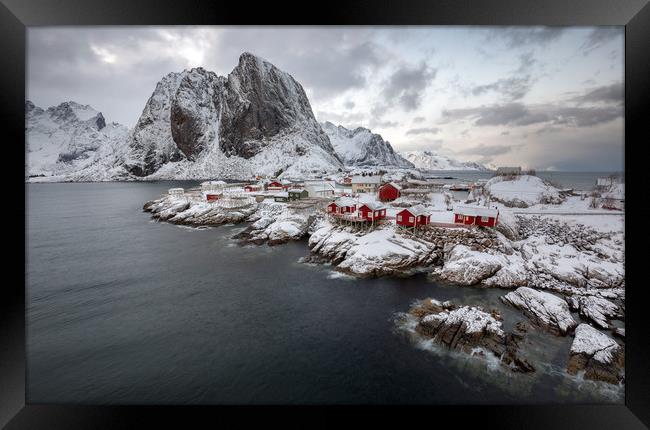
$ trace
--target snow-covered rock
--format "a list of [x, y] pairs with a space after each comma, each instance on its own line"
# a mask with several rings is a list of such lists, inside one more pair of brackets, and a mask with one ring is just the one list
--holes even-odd
[[464, 245], [455, 245], [446, 255], [443, 267], [434, 272], [435, 277], [461, 285], [474, 285], [482, 282], [487, 286], [510, 288], [526, 285], [528, 273], [524, 267], [524, 262], [519, 256], [475, 251]]
[[515, 371], [526, 372], [534, 371], [534, 367], [527, 361], [517, 355], [518, 337], [510, 333], [504, 333], [499, 314], [486, 312], [482, 308], [473, 306], [464, 306], [458, 307], [448, 302], [442, 303], [433, 299], [427, 299], [418, 303], [410, 309], [410, 314], [417, 317], [418, 321], [415, 330], [422, 335], [432, 339], [436, 343], [450, 349], [472, 354], [477, 353], [481, 354], [490, 353], [501, 360], [502, 364]]
[[291, 240], [298, 240], [307, 235], [318, 216], [318, 204], [311, 208], [301, 209], [299, 213], [294, 211], [290, 206], [284, 203], [264, 202], [259, 204], [256, 212], [248, 220], [254, 220], [248, 228], [235, 237], [247, 243], [276, 245], [285, 243]]
[[361, 276], [377, 276], [402, 273], [411, 269], [432, 264], [437, 257], [431, 244], [401, 236], [397, 233], [395, 225], [384, 225], [368, 233], [355, 231], [351, 229], [334, 226], [328, 222], [324, 222], [321, 227], [312, 234], [309, 240], [309, 246], [312, 252], [337, 264], [339, 269]]
[[81, 105], [71, 101], [62, 103], [57, 106], [50, 107], [45, 110], [27, 100], [26, 105], [26, 142], [27, 146], [26, 163], [26, 176], [44, 180], [90, 180], [94, 177], [103, 178], [107, 177], [124, 178], [124, 172], [116, 171], [115, 167], [123, 153], [128, 131], [126, 127], [116, 123], [107, 123], [102, 113], [87, 105]]
[[594, 295], [576, 295], [568, 298], [572, 308], [577, 309], [581, 317], [590, 320], [603, 330], [609, 328], [609, 320], [620, 317], [622, 315], [618, 305], [605, 298]]
[[406, 151], [398, 153], [404, 158], [414, 165], [417, 168], [424, 170], [469, 170], [488, 171], [486, 167], [474, 162], [466, 162], [457, 160], [450, 157], [438, 154], [432, 151]]
[[520, 310], [534, 322], [544, 328], [556, 334], [566, 335], [577, 325], [571, 314], [567, 302], [563, 299], [553, 294], [536, 290], [526, 287], [522, 287], [501, 297], [503, 302], [511, 305]]
[[402, 168], [413, 168], [414, 165], [395, 152], [389, 142], [383, 140], [381, 135], [373, 133], [368, 129], [361, 127], [351, 130], [347, 129], [341, 125], [337, 126], [328, 121], [321, 124], [322, 128], [329, 137], [331, 144], [346, 166], [382, 166]]
[[197, 199], [185, 197], [169, 196], [164, 196], [159, 199], [147, 202], [143, 207], [143, 210], [152, 213], [152, 218], [157, 220], [169, 222], [175, 224], [197, 226], [211, 226], [229, 223], [237, 223], [243, 221], [255, 212], [256, 208], [254, 201], [239, 207], [226, 207], [220, 204], [207, 202], [201, 199]]
[[575, 331], [575, 338], [571, 346], [570, 352], [570, 356], [567, 368], [568, 373], [573, 374], [584, 371], [584, 379], [600, 380], [614, 384], [620, 383], [623, 378], [624, 356], [624, 352], [623, 347], [612, 338], [587, 324], [580, 324]]
[[547, 183], [537, 176], [525, 175], [511, 177], [499, 176], [492, 177], [485, 185], [483, 190], [494, 200], [502, 203], [507, 206], [514, 207], [526, 207], [540, 203], [560, 204], [565, 198], [559, 194], [559, 190]]

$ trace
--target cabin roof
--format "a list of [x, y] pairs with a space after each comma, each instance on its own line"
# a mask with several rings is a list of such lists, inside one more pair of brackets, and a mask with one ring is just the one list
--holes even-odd
[[417, 217], [418, 216], [429, 216], [431, 215], [430, 211], [426, 209], [423, 205], [416, 205], [409, 208], [404, 209], [400, 212], [408, 211], [411, 214]]
[[281, 192], [273, 194], [274, 197], [279, 197], [288, 198], [288, 192]]
[[365, 206], [374, 211], [377, 210], [385, 209], [387, 207], [386, 206], [378, 202], [366, 202], [362, 204], [361, 204], [360, 208], [361, 207]]
[[459, 205], [454, 205], [453, 211], [457, 214], [472, 216], [484, 216], [496, 218], [498, 214], [498, 210], [494, 208], [483, 207], [479, 206]]
[[389, 182], [387, 183], [382, 185], [382, 187], [388, 185], [392, 186], [393, 187], [398, 190], [398, 191], [402, 189], [401, 186], [400, 186], [394, 182]]
[[334, 203], [338, 206], [345, 207], [353, 206], [357, 204], [358, 203], [354, 200], [347, 198], [339, 198], [332, 203]]

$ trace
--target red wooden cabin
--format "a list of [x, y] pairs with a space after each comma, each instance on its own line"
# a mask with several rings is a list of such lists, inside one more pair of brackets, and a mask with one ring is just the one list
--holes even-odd
[[498, 209], [476, 206], [466, 206], [456, 205], [454, 208], [454, 223], [459, 224], [492, 227], [496, 226], [498, 222]]
[[342, 214], [355, 212], [357, 206], [355, 201], [347, 199], [340, 199], [330, 203], [327, 207], [327, 212], [335, 214]]
[[386, 207], [378, 203], [370, 202], [363, 204], [358, 208], [359, 216], [365, 219], [370, 221], [375, 220], [379, 220], [385, 218], [386, 214]]
[[261, 186], [257, 185], [246, 185], [244, 188], [245, 192], [261, 191]]
[[423, 207], [418, 205], [410, 208], [405, 209], [397, 213], [396, 218], [396, 223], [401, 226], [406, 227], [413, 227], [427, 225], [430, 223], [431, 214]]
[[392, 182], [384, 184], [379, 188], [378, 193], [380, 201], [392, 201], [400, 197], [401, 189], [398, 185]]

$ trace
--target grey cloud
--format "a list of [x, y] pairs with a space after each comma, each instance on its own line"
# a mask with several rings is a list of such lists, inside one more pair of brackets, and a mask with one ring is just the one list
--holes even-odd
[[532, 84], [529, 76], [524, 77], [519, 77], [503, 78], [489, 84], [477, 86], [472, 89], [472, 95], [477, 96], [490, 91], [494, 91], [502, 94], [510, 100], [518, 100], [524, 97], [528, 92]]
[[396, 70], [388, 79], [385, 84], [382, 95], [386, 103], [399, 103], [405, 111], [412, 111], [416, 109], [420, 106], [423, 92], [429, 84], [436, 76], [437, 70], [429, 67], [426, 63], [422, 62], [419, 66], [414, 67], [410, 66], [403, 66]]
[[509, 101], [515, 101], [523, 98], [530, 90], [534, 82], [529, 72], [533, 65], [537, 62], [533, 57], [533, 53], [530, 52], [519, 56], [520, 64], [513, 76], [506, 78], [501, 78], [491, 83], [474, 87], [471, 92], [475, 97], [491, 91], [501, 94]]
[[473, 124], [477, 126], [522, 126], [546, 123], [578, 127], [592, 126], [611, 121], [622, 116], [622, 110], [620, 106], [586, 107], [558, 106], [549, 104], [543, 105], [527, 106], [520, 103], [510, 103], [508, 104], [446, 110], [441, 113], [446, 121], [473, 120]]
[[559, 27], [499, 27], [488, 32], [488, 40], [492, 40], [496, 38], [502, 39], [508, 47], [514, 48], [529, 45], [543, 45], [559, 38], [564, 33], [564, 29]]
[[355, 103], [353, 101], [349, 100], [344, 103], [344, 107], [348, 109], [351, 109], [355, 107]]
[[603, 45], [617, 38], [621, 38], [622, 42], [623, 30], [623, 26], [600, 26], [591, 31], [586, 40], [580, 48], [583, 52], [586, 55]]
[[476, 146], [464, 149], [458, 153], [464, 154], [471, 155], [492, 156], [501, 155], [512, 151], [515, 147], [512, 145], [487, 145], [481, 144]]
[[369, 122], [369, 128], [373, 129], [374, 128], [394, 128], [399, 126], [400, 125], [398, 122], [394, 121], [375, 119], [371, 119]]
[[416, 128], [410, 129], [405, 133], [408, 135], [432, 134], [438, 134], [436, 133], [440, 132], [440, 128], [434, 127], [424, 127], [420, 128]]
[[425, 117], [422, 116], [418, 116], [413, 118], [413, 122], [414, 124], [421, 123], [425, 121]]
[[624, 96], [624, 88], [622, 82], [618, 82], [614, 84], [598, 87], [588, 91], [584, 94], [573, 98], [572, 100], [579, 103], [589, 102], [616, 103], [622, 103]]

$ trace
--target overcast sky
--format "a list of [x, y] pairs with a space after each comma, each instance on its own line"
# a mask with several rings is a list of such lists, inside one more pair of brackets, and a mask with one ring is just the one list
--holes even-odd
[[317, 119], [349, 127], [364, 126], [380, 134], [398, 150], [430, 150], [468, 160], [499, 165], [512, 165], [555, 170], [622, 170], [623, 154], [624, 27], [190, 27], [40, 27], [28, 29], [27, 97], [43, 109], [69, 99], [101, 110], [106, 118], [133, 127], [158, 81], [169, 72], [200, 66], [224, 76], [230, 72], [244, 50], [259, 55], [290, 74], [304, 86]]

